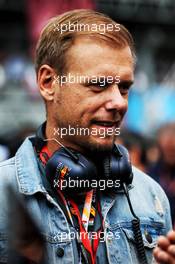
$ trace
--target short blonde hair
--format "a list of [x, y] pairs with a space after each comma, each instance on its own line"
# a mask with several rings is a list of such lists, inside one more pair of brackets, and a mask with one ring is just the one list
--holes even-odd
[[[127, 46], [131, 47], [130, 48], [135, 62], [135, 53], [134, 42], [132, 37], [128, 30], [122, 25], [117, 23], [106, 15], [92, 10], [81, 9], [77, 9], [52, 18], [42, 30], [37, 44], [36, 49], [35, 63], [36, 73], [38, 73], [39, 68], [44, 64], [48, 64], [56, 70], [58, 75], [60, 75], [66, 72], [66, 52], [72, 45], [76, 37], [82, 35], [86, 35], [95, 37], [100, 40], [102, 39], [108, 42], [112, 42], [116, 47], [121, 48]], [[105, 32], [101, 33], [100, 27], [97, 27], [97, 30], [92, 30], [92, 25], [99, 25], [101, 24], [105, 25]], [[84, 26], [83, 30], [72, 30], [76, 25], [78, 29], [78, 25]], [[61, 32], [61, 24], [63, 29], [64, 24], [64, 32]]]

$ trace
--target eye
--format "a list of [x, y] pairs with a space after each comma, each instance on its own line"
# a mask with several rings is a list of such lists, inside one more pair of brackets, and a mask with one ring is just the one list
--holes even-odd
[[118, 86], [121, 94], [124, 95], [128, 95], [131, 85], [132, 84], [124, 83], [120, 83]]
[[93, 90], [98, 92], [99, 90], [99, 92], [107, 88], [107, 87], [111, 84], [106, 81], [108, 80], [103, 79], [99, 79], [95, 82], [94, 80], [89, 82], [87, 86], [88, 86]]
[[109, 83], [106, 81], [104, 80], [102, 81], [103, 80], [99, 81], [96, 83], [96, 86], [101, 88], [101, 89], [105, 88], [109, 86]]

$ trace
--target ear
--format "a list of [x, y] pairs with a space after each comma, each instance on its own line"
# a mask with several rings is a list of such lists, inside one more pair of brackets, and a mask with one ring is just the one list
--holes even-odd
[[40, 91], [41, 94], [43, 98], [47, 101], [52, 101], [54, 99], [54, 95], [56, 86], [55, 78], [56, 74], [55, 70], [53, 68], [46, 64], [45, 64], [41, 66], [38, 72], [37, 81]]

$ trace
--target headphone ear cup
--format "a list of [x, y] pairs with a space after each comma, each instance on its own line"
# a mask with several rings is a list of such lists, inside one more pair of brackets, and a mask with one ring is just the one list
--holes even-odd
[[97, 178], [97, 170], [95, 165], [89, 160], [79, 153], [76, 153], [77, 157], [78, 157], [77, 161], [74, 160], [64, 148], [62, 148], [60, 149], [54, 153], [47, 163], [45, 170], [46, 170], [46, 176], [51, 183], [52, 187], [56, 189], [60, 189], [66, 193], [70, 196], [76, 194], [80, 192], [88, 191], [93, 188], [91, 183], [94, 178]]
[[130, 161], [129, 154], [127, 150], [124, 146], [120, 145], [115, 145], [114, 148], [113, 152], [111, 157], [110, 168], [111, 179], [116, 180], [114, 179], [120, 180], [120, 184], [122, 183], [131, 184], [133, 179], [132, 166]]

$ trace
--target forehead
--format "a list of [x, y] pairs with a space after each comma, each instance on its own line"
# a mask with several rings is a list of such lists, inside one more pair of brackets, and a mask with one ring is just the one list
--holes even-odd
[[80, 72], [85, 70], [90, 73], [100, 73], [104, 72], [115, 73], [119, 71], [123, 71], [127, 72], [132, 75], [134, 68], [134, 60], [129, 46], [121, 47], [115, 46], [117, 45], [112, 45], [106, 41], [102, 40], [99, 40], [89, 37], [82, 36], [77, 38], [71, 48], [68, 50], [66, 58], [67, 58], [67, 64], [68, 68], [72, 71], [76, 71]]

